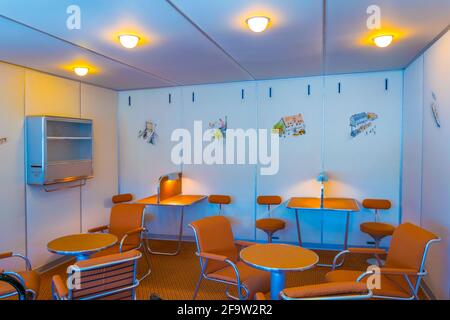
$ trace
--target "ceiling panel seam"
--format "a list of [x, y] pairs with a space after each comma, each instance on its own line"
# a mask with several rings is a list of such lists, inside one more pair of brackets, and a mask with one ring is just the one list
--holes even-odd
[[0, 17], [11, 22], [15, 23], [32, 30], [52, 38], [58, 40], [75, 47], [79, 48], [88, 52], [122, 65], [133, 69], [151, 76], [161, 81], [169, 83], [173, 85], [182, 85], [182, 84], [165, 78], [156, 74], [140, 68], [119, 60], [98, 52], [65, 39], [52, 34], [21, 22], [6, 16], [0, 14]]
[[226, 56], [235, 64], [242, 70], [250, 76], [252, 80], [256, 80], [256, 78], [242, 65], [229, 53], [216, 41], [205, 31], [197, 24], [185, 13], [177, 6], [170, 0], [166, 0], [167, 3], [178, 13], [184, 18], [207, 39], [221, 51]]

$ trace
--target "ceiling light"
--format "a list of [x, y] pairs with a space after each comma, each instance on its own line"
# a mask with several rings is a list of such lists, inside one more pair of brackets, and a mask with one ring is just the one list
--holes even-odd
[[120, 35], [119, 38], [121, 44], [126, 48], [130, 49], [136, 47], [140, 39], [138, 36], [132, 35]]
[[251, 17], [246, 20], [247, 24], [251, 31], [258, 33], [265, 31], [269, 24], [270, 20], [268, 17], [260, 16], [254, 16], [256, 17]]
[[82, 77], [83, 76], [87, 75], [89, 71], [89, 68], [85, 67], [76, 67], [73, 69], [74, 71], [77, 75]]
[[373, 40], [376, 46], [383, 48], [387, 47], [391, 44], [393, 40], [393, 36], [391, 35], [382, 35], [384, 36], [379, 36], [374, 38]]

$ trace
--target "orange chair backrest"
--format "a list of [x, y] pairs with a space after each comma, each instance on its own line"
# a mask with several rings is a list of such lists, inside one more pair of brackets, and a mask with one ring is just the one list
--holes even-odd
[[279, 196], [258, 196], [257, 199], [257, 203], [261, 205], [277, 205], [281, 204], [282, 200], [283, 199]]
[[[199, 251], [207, 253], [211, 253], [223, 255], [229, 257], [231, 261], [236, 262], [237, 260], [237, 249], [235, 245], [231, 225], [228, 219], [223, 216], [211, 216], [195, 221], [190, 224], [195, 231], [198, 248]], [[214, 261], [209, 261], [205, 273], [208, 273], [216, 271], [229, 265], [226, 263]]]
[[230, 204], [231, 202], [231, 197], [226, 195], [211, 195], [208, 197], [208, 201], [209, 203], [218, 204]]
[[[119, 242], [125, 234], [130, 231], [143, 226], [143, 218], [145, 207], [145, 205], [141, 204], [118, 204], [113, 206], [111, 210], [109, 229], [110, 233], [118, 237]], [[125, 242], [125, 247], [129, 247], [134, 248], [140, 245], [140, 238], [138, 233], [127, 238]]]
[[368, 209], [387, 210], [391, 208], [391, 203], [389, 200], [381, 199], [364, 199], [362, 203], [363, 207]]
[[[80, 268], [79, 288], [72, 289], [71, 296], [75, 300], [88, 298], [98, 294], [110, 292], [135, 285], [136, 262], [141, 256], [140, 252], [136, 250], [132, 250], [123, 253], [115, 254], [86, 260], [78, 262], [73, 266]], [[131, 300], [134, 296], [134, 289], [130, 288], [121, 292], [115, 293], [99, 298], [106, 300]], [[89, 270], [82, 270], [87, 268]], [[68, 270], [74, 270], [72, 268]]]
[[119, 194], [112, 197], [112, 202], [115, 204], [121, 203], [128, 202], [132, 201], [133, 197], [133, 195], [129, 193], [125, 194]]
[[405, 223], [398, 226], [395, 230], [393, 234], [386, 262], [384, 267], [399, 268], [406, 268], [420, 271], [420, 269], [425, 249], [429, 241], [439, 238], [436, 235], [422, 228], [410, 223]]

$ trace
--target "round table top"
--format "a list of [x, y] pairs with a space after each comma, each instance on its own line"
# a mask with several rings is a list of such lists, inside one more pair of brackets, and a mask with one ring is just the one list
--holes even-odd
[[319, 259], [318, 255], [312, 251], [298, 246], [285, 244], [273, 244], [269, 243], [267, 244], [258, 244], [247, 247], [241, 250], [240, 255], [241, 260], [247, 264], [258, 269], [269, 271], [301, 271], [309, 269], [313, 267], [318, 263]]
[[93, 233], [91, 234], [77, 234], [65, 236], [55, 239], [48, 243], [47, 247], [49, 251], [55, 253], [65, 255], [70, 255], [87, 254], [103, 250], [108, 248], [116, 244], [119, 238], [111, 234], [101, 233]]

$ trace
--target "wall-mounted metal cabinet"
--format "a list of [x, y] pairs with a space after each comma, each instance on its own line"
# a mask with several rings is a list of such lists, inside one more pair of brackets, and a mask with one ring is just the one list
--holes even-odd
[[26, 166], [27, 174], [27, 183], [35, 185], [49, 185], [73, 181], [84, 180], [93, 177], [93, 151], [92, 120], [49, 116], [29, 116], [26, 120], [27, 162]]

